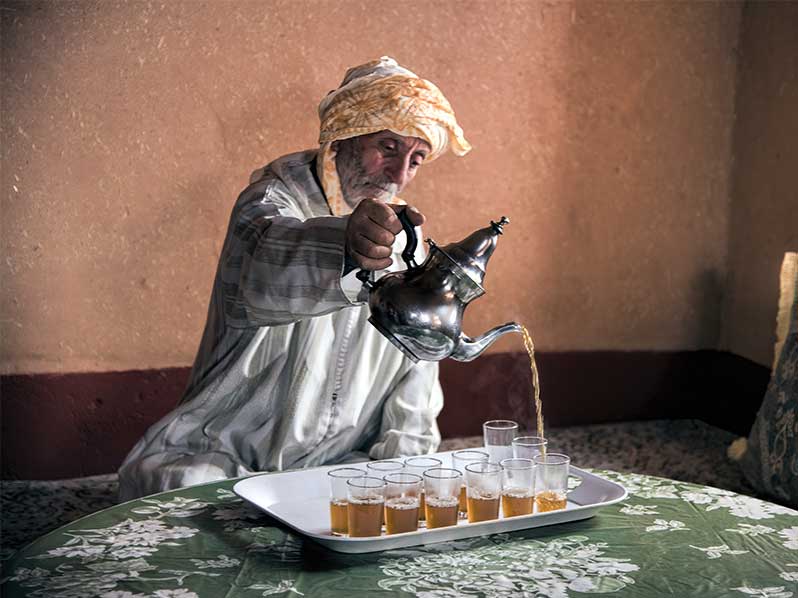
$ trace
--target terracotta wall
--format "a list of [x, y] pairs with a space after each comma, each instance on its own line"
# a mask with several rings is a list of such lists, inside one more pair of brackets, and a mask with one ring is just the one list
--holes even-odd
[[[209, 289], [232, 203], [253, 169], [283, 153], [316, 145], [318, 100], [338, 83], [346, 67], [386, 53], [440, 85], [453, 104], [474, 151], [463, 160], [448, 156], [426, 167], [405, 195], [429, 216], [427, 234], [439, 241], [454, 240], [504, 214], [513, 220], [492, 260], [486, 283], [488, 294], [469, 308], [465, 326], [471, 334], [511, 318], [528, 324], [541, 351], [715, 349], [721, 335], [720, 310], [729, 255], [741, 257], [729, 240], [759, 196], [740, 191], [730, 220], [732, 137], [741, 4], [736, 2], [644, 3], [438, 1], [405, 7], [394, 2], [238, 1], [105, 2], [2, 2], [2, 303], [0, 367], [4, 373], [102, 371], [189, 365], [203, 325]], [[751, 79], [740, 107], [756, 110], [766, 99], [753, 96], [761, 82], [780, 94], [779, 78]], [[731, 347], [758, 356], [761, 330], [746, 328], [733, 336]], [[768, 42], [756, 39], [751, 73], [768, 61]], [[762, 167], [737, 180], [740, 190], [772, 172], [761, 155]], [[496, 351], [521, 351], [520, 338], [503, 338]], [[738, 295], [733, 311], [753, 301], [756, 287]], [[760, 261], [751, 259], [744, 270], [758, 281]], [[784, 124], [777, 112], [763, 121], [775, 130]], [[794, 78], [781, 102], [784, 111], [795, 94]], [[788, 28], [767, 16], [765, 26]], [[760, 120], [746, 125], [756, 137]]]
[[730, 226], [729, 272], [724, 320], [724, 344], [727, 349], [761, 363], [770, 365], [773, 357], [779, 284], [779, 271], [785, 251], [798, 251], [798, 3], [769, 3], [753, 2], [745, 5], [740, 46], [741, 50], [736, 107], [737, 119], [734, 144], [733, 190]]

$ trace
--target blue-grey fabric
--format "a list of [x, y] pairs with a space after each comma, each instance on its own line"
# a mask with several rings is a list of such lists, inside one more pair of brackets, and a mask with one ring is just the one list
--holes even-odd
[[[748, 438], [747, 449], [741, 460], [741, 465], [747, 478], [757, 490], [787, 505], [798, 508], [798, 287], [790, 289], [793, 299], [789, 312], [789, 327], [785, 338], [763, 402]], [[798, 286], [798, 277], [789, 283]]]

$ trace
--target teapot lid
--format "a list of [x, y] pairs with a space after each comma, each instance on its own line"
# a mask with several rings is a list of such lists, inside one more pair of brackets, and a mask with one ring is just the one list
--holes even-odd
[[452, 243], [443, 247], [439, 247], [429, 240], [430, 245], [443, 253], [482, 290], [481, 286], [485, 277], [487, 264], [496, 246], [499, 235], [503, 234], [503, 226], [509, 224], [509, 219], [502, 215], [499, 222], [491, 221], [490, 226], [477, 230], [458, 243]]

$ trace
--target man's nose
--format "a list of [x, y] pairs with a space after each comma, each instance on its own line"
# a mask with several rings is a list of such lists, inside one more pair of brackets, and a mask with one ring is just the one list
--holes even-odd
[[385, 172], [391, 182], [397, 185], [400, 191], [410, 179], [410, 156], [406, 157], [398, 157], [387, 166]]

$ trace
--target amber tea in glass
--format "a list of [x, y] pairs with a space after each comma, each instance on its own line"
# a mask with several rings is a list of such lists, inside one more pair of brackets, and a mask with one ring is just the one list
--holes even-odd
[[332, 533], [336, 535], [346, 535], [348, 531], [348, 492], [346, 483], [349, 478], [365, 476], [365, 471], [357, 468], [349, 467], [343, 467], [329, 471], [328, 476], [330, 480], [330, 528]]
[[505, 518], [515, 516], [532, 514], [534, 505], [534, 463], [531, 459], [519, 458], [506, 459], [501, 462], [502, 469], [502, 513]]
[[411, 473], [392, 473], [383, 477], [386, 484], [385, 495], [385, 522], [387, 535], [414, 531], [418, 529], [420, 498], [423, 480], [422, 476]]
[[384, 507], [386, 482], [381, 479], [369, 476], [362, 476], [347, 480], [348, 492], [348, 531], [350, 537], [362, 537], [379, 536], [381, 532], [383, 511]]
[[553, 491], [547, 490], [538, 493], [535, 498], [535, 503], [538, 513], [566, 509], [567, 503], [567, 495]]
[[561, 510], [567, 508], [567, 486], [570, 458], [566, 455], [558, 453], [548, 453], [536, 456], [534, 460], [536, 473], [535, 478], [535, 502], [536, 512], [541, 513], [556, 510]]
[[465, 469], [466, 465], [476, 462], [488, 461], [489, 457], [487, 452], [480, 450], [460, 450], [452, 453], [452, 467], [457, 470], [463, 475], [459, 495], [459, 515], [464, 518], [467, 514], [467, 497], [465, 479]]
[[450, 468], [435, 468], [424, 471], [424, 483], [426, 498], [426, 525], [428, 529], [452, 526], [457, 524], [458, 518], [460, 489], [462, 485], [462, 473], [456, 469]]
[[468, 519], [470, 523], [494, 519], [498, 519], [500, 498], [502, 487], [502, 468], [500, 464], [481, 461], [465, 466], [466, 475]]
[[[380, 460], [378, 461], [371, 461], [366, 463], [366, 467], [369, 475], [383, 479], [385, 475], [392, 473], [396, 473], [404, 471], [404, 466], [400, 461], [390, 460]], [[382, 520], [383, 527], [385, 523], [385, 514], [383, 511]]]
[[473, 494], [467, 498], [468, 508], [468, 521], [471, 523], [497, 519], [499, 514], [499, 507], [500, 501], [498, 495], [483, 496], [478, 494]]
[[[433, 468], [440, 468], [443, 462], [439, 459], [431, 457], [420, 456], [406, 458], [404, 461], [405, 471], [423, 476], [424, 471]], [[425, 512], [425, 490], [423, 486], [420, 497], [419, 520], [424, 520], [426, 515]]]

